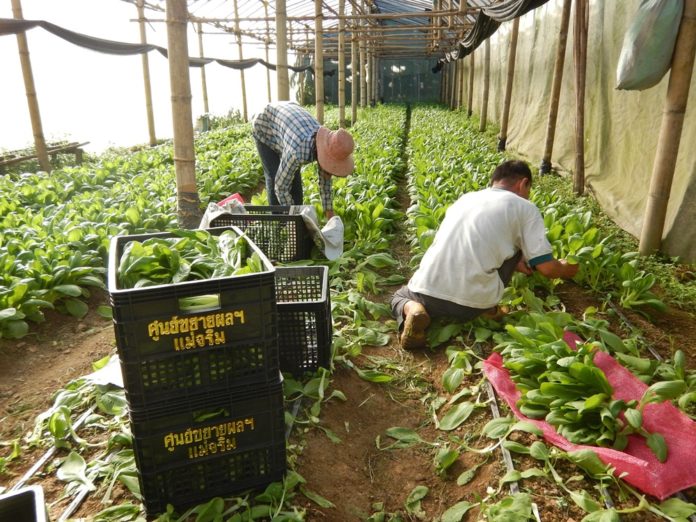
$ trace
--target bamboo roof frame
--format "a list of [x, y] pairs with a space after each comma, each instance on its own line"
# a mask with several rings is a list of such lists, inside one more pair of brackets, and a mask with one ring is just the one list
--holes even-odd
[[[338, 0], [322, 0], [322, 38], [326, 54], [338, 55], [339, 21], [343, 22], [345, 38], [372, 43], [371, 52], [378, 58], [401, 56], [429, 58], [437, 58], [445, 51], [453, 49], [464, 33], [472, 26], [484, 0], [470, 0], [461, 4], [462, 0], [409, 0], [401, 1], [385, 0], [346, 0], [345, 14], [339, 16]], [[277, 45], [275, 27], [267, 25], [276, 20], [275, 2], [264, 0], [239, 0], [236, 14], [231, 3], [224, 0], [188, 0], [190, 22], [200, 27], [203, 34], [228, 34], [241, 38], [245, 45]], [[286, 6], [287, 18], [287, 49], [299, 53], [311, 53], [315, 46], [316, 33], [315, 26], [316, 15], [314, 2], [306, 0], [288, 0]], [[143, 3], [149, 14], [143, 21], [147, 23], [165, 23], [165, 0], [148, 0]], [[351, 55], [346, 45], [344, 54]], [[134, 4], [137, 0], [121, 0]]]

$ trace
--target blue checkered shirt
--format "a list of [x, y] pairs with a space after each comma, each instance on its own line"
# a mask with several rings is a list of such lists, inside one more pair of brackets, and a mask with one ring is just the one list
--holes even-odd
[[[315, 136], [320, 127], [319, 123], [310, 113], [294, 102], [277, 102], [269, 104], [258, 114], [252, 119], [252, 133], [255, 139], [266, 145], [280, 156], [280, 162], [275, 178], [275, 190], [278, 201], [282, 205], [302, 204], [302, 202], [293, 202], [290, 192], [294, 176], [299, 174], [301, 167], [316, 160], [316, 153]], [[331, 176], [324, 176], [318, 166], [319, 191], [324, 211], [333, 211]]]

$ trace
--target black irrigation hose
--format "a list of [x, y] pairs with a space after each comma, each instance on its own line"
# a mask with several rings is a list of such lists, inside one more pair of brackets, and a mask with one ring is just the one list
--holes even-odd
[[[55, 453], [57, 449], [55, 445], [46, 451], [42, 457], [20, 478], [18, 482], [9, 489], [10, 492], [17, 490], [24, 486], [38, 470], [42, 468], [45, 464]], [[80, 427], [93, 412], [96, 406], [91, 406], [81, 415], [73, 425], [73, 428], [76, 429]]]

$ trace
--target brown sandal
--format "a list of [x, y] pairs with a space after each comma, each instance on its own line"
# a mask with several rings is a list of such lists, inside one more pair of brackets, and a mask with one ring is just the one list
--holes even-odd
[[402, 348], [408, 350], [422, 348], [426, 346], [426, 340], [425, 331], [430, 324], [430, 317], [422, 304], [415, 302], [409, 306], [410, 310], [407, 314], [404, 322], [403, 331], [400, 337], [400, 343]]

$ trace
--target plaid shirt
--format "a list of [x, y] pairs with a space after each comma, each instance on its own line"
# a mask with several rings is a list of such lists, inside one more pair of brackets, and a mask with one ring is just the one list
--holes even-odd
[[[252, 118], [252, 133], [255, 139], [269, 147], [280, 156], [280, 162], [278, 170], [275, 176], [275, 191], [280, 205], [293, 205], [290, 193], [293, 177], [299, 174], [302, 166], [317, 160], [315, 136], [320, 127], [319, 122], [308, 112], [295, 102], [277, 102], [266, 105], [263, 111]], [[323, 177], [322, 169], [318, 167], [319, 190], [324, 211], [333, 211], [331, 175]], [[294, 202], [299, 205], [303, 202]]]

